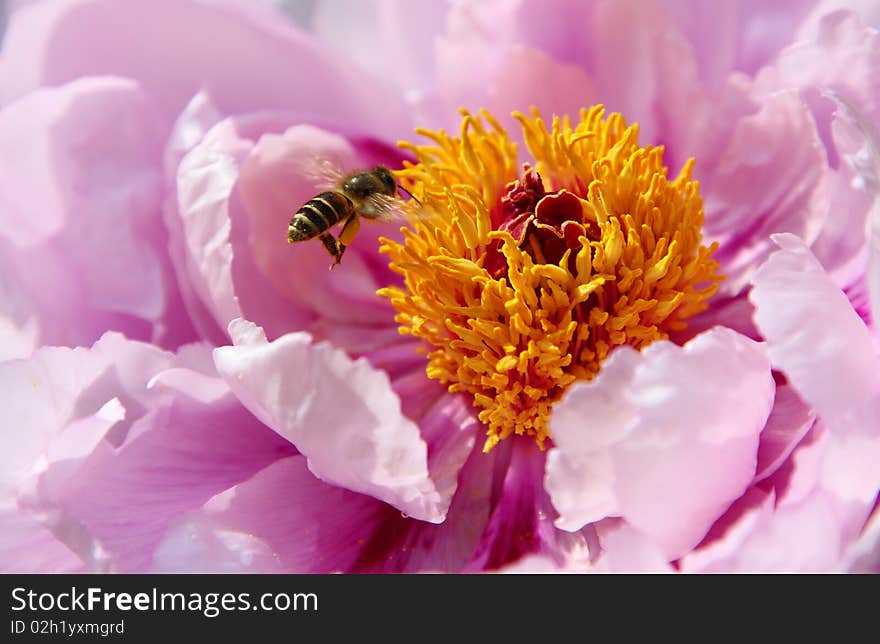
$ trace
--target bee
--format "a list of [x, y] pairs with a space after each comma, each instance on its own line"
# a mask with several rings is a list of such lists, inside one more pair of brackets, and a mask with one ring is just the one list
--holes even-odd
[[[339, 264], [347, 246], [351, 244], [360, 228], [359, 216], [369, 220], [388, 221], [397, 213], [400, 203], [398, 190], [405, 192], [414, 199], [405, 189], [398, 185], [392, 173], [387, 167], [380, 165], [368, 170], [361, 170], [345, 174], [331, 162], [322, 159], [316, 174], [324, 183], [333, 187], [317, 195], [304, 204], [291, 218], [288, 228], [288, 243], [299, 242], [319, 238], [334, 261], [330, 269]], [[342, 226], [337, 239], [328, 231], [341, 221]]]

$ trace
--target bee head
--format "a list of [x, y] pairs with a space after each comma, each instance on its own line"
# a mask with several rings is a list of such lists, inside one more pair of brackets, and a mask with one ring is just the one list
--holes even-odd
[[381, 183], [382, 187], [382, 192], [390, 196], [393, 196], [397, 194], [397, 183], [391, 171], [387, 167], [379, 165], [375, 168], [374, 173]]

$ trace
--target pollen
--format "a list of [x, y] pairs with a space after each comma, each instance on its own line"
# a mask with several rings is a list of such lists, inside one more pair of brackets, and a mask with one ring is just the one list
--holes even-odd
[[628, 125], [619, 113], [606, 116], [602, 105], [581, 111], [575, 125], [570, 117], [553, 117], [549, 125], [535, 109], [529, 114], [514, 113], [531, 159], [520, 165], [516, 143], [486, 110], [475, 116], [464, 110], [458, 137], [442, 131], [416, 130], [426, 144], [400, 143], [416, 157], [395, 174], [404, 187], [417, 198], [407, 208], [408, 225], [400, 242], [382, 238], [381, 251], [389, 257], [391, 269], [403, 277], [403, 285], [379, 290], [393, 304], [400, 333], [422, 339], [427, 352], [427, 375], [447, 385], [449, 390], [470, 395], [486, 428], [485, 452], [512, 435], [532, 435], [540, 448], [546, 449], [552, 408], [572, 382], [594, 378], [611, 351], [624, 344], [640, 349], [686, 327], [686, 319], [705, 309], [722, 278], [712, 257], [717, 247], [702, 244], [703, 207], [698, 184], [691, 177], [694, 162], [691, 158], [672, 181], [663, 163], [663, 147], [639, 146], [637, 124]]

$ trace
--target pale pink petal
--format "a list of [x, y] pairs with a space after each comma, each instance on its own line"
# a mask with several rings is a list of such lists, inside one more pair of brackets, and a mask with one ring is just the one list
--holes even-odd
[[774, 492], [777, 497], [776, 504], [796, 505], [807, 499], [820, 484], [822, 465], [828, 440], [827, 428], [819, 418], [789, 458], [785, 460], [777, 470], [760, 484], [761, 489]]
[[[741, 494], [754, 476], [759, 435], [772, 408], [774, 385], [762, 346], [729, 330], [718, 328], [700, 335], [683, 347], [660, 341], [640, 353], [624, 348], [614, 352], [594, 382], [575, 384], [555, 409], [551, 427], [556, 445], [551, 451], [545, 484], [560, 515], [557, 526], [573, 531], [592, 521], [617, 514], [662, 548], [668, 559], [675, 559], [698, 543], [731, 502]], [[598, 472], [602, 475], [592, 481], [586, 472]], [[587, 493], [578, 488], [584, 485], [594, 486]], [[595, 414], [596, 404], [607, 413]]]
[[436, 46], [436, 77], [435, 100], [440, 103], [434, 109], [440, 125], [452, 127], [457, 126], [457, 121], [448, 114], [456, 106], [474, 107], [482, 105], [494, 84], [495, 74], [502, 64], [510, 40], [514, 39], [516, 33], [513, 29], [513, 13], [508, 2], [491, 1], [478, 3], [457, 3], [452, 6], [448, 15], [445, 33], [439, 37]]
[[614, 458], [608, 447], [623, 440], [637, 421], [637, 411], [632, 404], [622, 403], [620, 399], [629, 388], [641, 361], [638, 352], [627, 350], [615, 351], [604, 365], [594, 387], [575, 385], [565, 399], [556, 406], [553, 417], [553, 435], [555, 447], [548, 451], [545, 485], [560, 516], [556, 523], [562, 529], [575, 529], [610, 516], [619, 516], [622, 512], [615, 488]]
[[[826, 571], [836, 557], [841, 545], [840, 529], [836, 522], [836, 514], [828, 504], [828, 495], [816, 496], [827, 434], [818, 422], [791, 457], [784, 462], [782, 467], [757, 487], [750, 488], [713, 526], [703, 543], [679, 562], [682, 572], [811, 572]], [[821, 526], [809, 527], [809, 515], [822, 514]], [[788, 541], [797, 529], [809, 530], [807, 538]]]
[[0, 512], [0, 573], [5, 574], [35, 574], [84, 572], [83, 561], [78, 557], [37, 520], [20, 512], [13, 507], [1, 507]]
[[[817, 495], [807, 503], [781, 510], [771, 514], [761, 510], [740, 527], [743, 532], [752, 531], [741, 543], [729, 546], [731, 553], [722, 551], [705, 553], [706, 557], [696, 557], [693, 562], [687, 564], [687, 569], [724, 572], [827, 572], [834, 569], [839, 557], [842, 545], [835, 504], [826, 495]], [[757, 524], [753, 526], [748, 525], [752, 520]]]
[[165, 249], [166, 234], [159, 215], [162, 195], [161, 146], [167, 128], [149, 97], [132, 81], [112, 78], [93, 78], [30, 94], [0, 111], [0, 263], [4, 271], [2, 291], [8, 292], [10, 312], [17, 328], [41, 343], [90, 345], [107, 329], [119, 329], [134, 338], [157, 340], [174, 346], [193, 337], [188, 321], [178, 315], [178, 296]]
[[557, 574], [569, 572], [574, 572], [560, 568], [552, 558], [546, 555], [532, 554], [523, 557], [510, 564], [492, 571], [498, 574]]
[[845, 437], [834, 433], [830, 435], [822, 463], [821, 478], [822, 490], [827, 492], [832, 501], [838, 506], [836, 521], [845, 544], [853, 541], [862, 529], [880, 492], [880, 474], [876, 465], [880, 460], [880, 432], [877, 427], [880, 422], [880, 405], [876, 405], [868, 419], [869, 426], [859, 425], [853, 426]]
[[662, 548], [624, 521], [614, 520], [607, 520], [600, 523], [597, 529], [601, 541], [602, 551], [595, 564], [589, 569], [594, 572], [607, 573], [625, 573], [629, 574], [640, 573], [669, 573], [673, 572]]
[[814, 34], [808, 39], [798, 40], [781, 52], [777, 60], [761, 72], [756, 81], [758, 89], [768, 93], [784, 88], [796, 88], [802, 90], [813, 87], [831, 90], [864, 114], [874, 123], [880, 123], [880, 36], [876, 29], [865, 28], [854, 14], [844, 11], [838, 11], [822, 17]]
[[[777, 472], [760, 486], [770, 485], [767, 491], [752, 488], [731, 510], [736, 520], [726, 520], [726, 533], [718, 540], [688, 556], [683, 562], [683, 570], [731, 572], [830, 572], [847, 566], [847, 549], [858, 535], [874, 503], [877, 488], [876, 463], [880, 456], [880, 440], [856, 436], [856, 440], [847, 440], [826, 429], [818, 421], [802, 444]], [[865, 494], [865, 481], [872, 481], [870, 496]]]
[[[265, 542], [251, 534], [235, 530], [216, 527], [205, 513], [193, 513], [168, 530], [154, 553], [150, 572], [182, 574], [267, 573], [283, 572], [280, 562]], [[210, 507], [214, 504], [210, 502], [206, 507]]]
[[[801, 241], [792, 234], [772, 237], [781, 250], [774, 253], [755, 274], [750, 298], [756, 309], [755, 320], [768, 345], [768, 352], [774, 367], [783, 371], [792, 385], [832, 429], [865, 413], [880, 392], [880, 360], [874, 339], [843, 293], [824, 272], [820, 264]], [[878, 431], [876, 417], [873, 430]]]
[[196, 294], [213, 315], [215, 323], [221, 327], [242, 314], [232, 280], [233, 249], [230, 240], [232, 226], [229, 211], [229, 198], [237, 180], [239, 164], [249, 150], [250, 142], [239, 137], [232, 121], [226, 120], [210, 130], [203, 140], [183, 158], [177, 170], [177, 213], [181, 221], [186, 273], [185, 277]]
[[177, 116], [165, 146], [164, 159], [164, 166], [166, 174], [173, 184], [177, 169], [182, 157], [200, 142], [211, 128], [223, 119], [223, 115], [214, 103], [210, 95], [206, 91], [202, 90], [193, 96]]
[[[46, 460], [54, 441], [69, 448], [53, 448], [62, 456], [71, 449], [79, 451], [79, 458], [85, 455], [85, 445], [79, 445], [87, 435], [97, 432], [98, 436], [88, 440], [87, 445], [94, 447], [96, 440], [104, 435], [99, 426], [89, 430], [89, 423], [105, 421], [104, 431], [112, 425], [118, 425], [120, 441], [127, 430], [127, 422], [120, 422], [124, 410], [142, 410], [156, 401], [156, 393], [147, 390], [146, 383], [152, 375], [170, 365], [171, 355], [148, 345], [130, 341], [117, 334], [107, 333], [92, 349], [42, 348], [31, 359], [0, 363], [0, 385], [4, 391], [5, 413], [19, 420], [15, 426], [10, 425], [0, 434], [2, 463], [0, 485], [3, 496], [12, 493]], [[81, 421], [87, 423], [80, 428], [86, 432], [71, 442], [63, 437], [64, 433]], [[128, 422], [135, 418], [130, 412]]]
[[183, 220], [178, 211], [177, 176], [180, 163], [186, 154], [201, 142], [211, 128], [222, 120], [222, 116], [205, 91], [195, 95], [176, 119], [165, 148], [164, 161], [167, 189], [163, 207], [163, 216], [168, 233], [168, 249], [172, 264], [177, 275], [184, 306], [201, 338], [209, 339], [216, 344], [224, 344], [227, 340], [225, 330], [217, 323], [207, 303], [199, 297], [195, 284], [202, 284], [201, 280], [190, 278], [188, 262], [193, 263], [188, 254]]
[[880, 574], [880, 513], [875, 509], [874, 513], [857, 542], [849, 549], [845, 561], [844, 568], [847, 572]]
[[71, 422], [49, 444], [43, 459], [39, 464], [39, 484], [42, 489], [42, 493], [51, 498], [56, 498], [62, 494], [71, 477], [75, 475], [86, 459], [97, 450], [110, 431], [125, 419], [126, 411], [117, 397], [113, 397], [94, 414]]
[[92, 568], [100, 555], [89, 535], [83, 533], [76, 521], [65, 518], [59, 510], [59, 496], [92, 455], [124, 440], [134, 419], [156, 400], [156, 395], [145, 388], [149, 376], [171, 364], [171, 355], [150, 346], [127, 340], [117, 334], [106, 334], [92, 349], [42, 348], [27, 360], [10, 361], [0, 364], [0, 381], [6, 396], [6, 413], [18, 420], [2, 433], [3, 476], [0, 480], [1, 504], [17, 503], [22, 517], [12, 521], [21, 530], [34, 525], [34, 539], [41, 540], [41, 531], [49, 529]]
[[199, 89], [208, 91], [224, 114], [236, 114], [262, 109], [294, 109], [339, 123], [358, 122], [364, 129], [393, 140], [412, 129], [401, 99], [391, 88], [297, 30], [293, 23], [276, 13], [249, 3], [214, 3], [191, 0], [66, 0], [33, 4], [15, 13], [9, 26], [0, 63], [0, 104], [41, 85], [60, 84], [85, 75], [112, 74], [134, 78], [159, 100], [167, 115], [175, 116]]
[[451, 496], [439, 493], [428, 471], [427, 446], [416, 425], [401, 413], [399, 398], [392, 391], [386, 374], [372, 368], [364, 359], [353, 361], [341, 351], [326, 344], [313, 345], [309, 336], [303, 333], [289, 334], [269, 343], [260, 328], [240, 319], [231, 324], [229, 330], [236, 345], [215, 350], [215, 362], [219, 371], [242, 402], [260, 419], [290, 441], [307, 457], [310, 469], [321, 479], [384, 500], [412, 517], [436, 523], [444, 519]]
[[[694, 154], [698, 160], [696, 172], [701, 181], [730, 139], [735, 122], [758, 109], [749, 95], [747, 80], [740, 76], [714, 79], [715, 86], [708, 88], [701, 77], [693, 45], [676, 30], [675, 22], [657, 2], [635, 1], [572, 5], [566, 2], [541, 3], [530, 1], [513, 3], [500, 2], [460, 3], [450, 9], [447, 32], [441, 39], [437, 54], [438, 88], [427, 114], [434, 122], [448, 123], [444, 115], [460, 104], [469, 107], [490, 106], [501, 119], [511, 109], [522, 109], [526, 96], [547, 115], [568, 113], [575, 117], [579, 108], [599, 101], [610, 111], [621, 111], [629, 122], [639, 122], [641, 142], [664, 145], [667, 164], [675, 170]], [[540, 74], [540, 82], [527, 82]]]
[[740, 554], [744, 545], [752, 535], [756, 526], [765, 524], [772, 519], [775, 495], [756, 488], [750, 488], [741, 498], [737, 500], [713, 528], [707, 540], [711, 537], [710, 543], [700, 546], [680, 560], [680, 571], [685, 572], [702, 572], [729, 573], [738, 568]]
[[880, 140], [875, 129], [864, 116], [832, 93], [825, 98], [833, 111], [829, 117], [830, 140], [827, 144], [835, 168], [831, 176], [829, 214], [819, 236], [811, 246], [811, 250], [825, 269], [841, 287], [855, 292], [847, 296], [856, 305], [854, 297], [864, 287], [866, 255], [871, 234], [875, 237], [870, 248], [873, 258], [880, 244], [877, 238], [877, 225], [872, 221], [880, 210]]
[[[592, 60], [595, 50], [591, 36], [594, 7], [581, 3], [570, 3], [553, 0], [540, 3], [530, 1], [513, 3], [502, 0], [476, 3], [453, 3], [448, 12], [445, 31], [436, 42], [436, 87], [434, 99], [443, 105], [433, 113], [441, 124], [452, 123], [447, 116], [457, 105], [474, 109], [491, 105], [499, 118], [505, 118], [510, 110], [527, 108], [530, 103], [523, 104], [531, 87], [532, 102], [551, 113], [571, 108], [573, 99], [593, 96], [587, 75], [593, 72]], [[526, 82], [537, 77], [539, 69], [549, 73], [537, 84]], [[524, 64], [523, 77], [516, 74], [517, 64]], [[542, 88], [536, 94], [534, 87]]]
[[774, 492], [776, 503], [772, 513], [765, 508], [737, 529], [735, 547], [709, 546], [695, 559], [696, 568], [735, 571], [829, 571], [839, 569], [847, 547], [856, 539], [874, 505], [880, 482], [876, 464], [880, 458], [880, 397], [878, 388], [877, 351], [873, 338], [843, 294], [800, 240], [790, 235], [773, 236], [780, 249], [756, 272], [752, 293], [757, 325], [767, 341], [769, 358], [785, 374], [792, 389], [814, 408], [820, 417], [800, 445], [773, 475], [761, 482], [761, 487]]
[[395, 85], [403, 92], [417, 92], [432, 86], [434, 78], [434, 58], [437, 38], [443, 31], [448, 5], [447, 1], [413, 2], [406, 0], [383, 0], [373, 3], [352, 3], [345, 0], [320, 0], [314, 4], [309, 25], [319, 38], [377, 77]]
[[777, 386], [773, 409], [762, 432], [755, 476], [756, 482], [768, 477], [779, 467], [810, 429], [815, 421], [815, 412], [787, 385]]
[[813, 33], [818, 27], [821, 20], [828, 14], [840, 9], [845, 9], [858, 15], [862, 23], [875, 29], [880, 28], [880, 5], [874, 0], [819, 0], [812, 10], [810, 15], [801, 28], [801, 35]]

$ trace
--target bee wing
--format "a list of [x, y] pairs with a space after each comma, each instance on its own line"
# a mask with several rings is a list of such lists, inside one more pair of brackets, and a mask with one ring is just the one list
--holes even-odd
[[403, 202], [395, 197], [379, 193], [375, 193], [364, 199], [358, 210], [360, 214], [369, 219], [373, 219], [381, 221], [389, 221], [397, 219], [404, 220], [405, 216], [402, 208]]
[[398, 221], [404, 223], [411, 223], [416, 220], [427, 220], [432, 218], [435, 213], [413, 199], [405, 200], [395, 197], [377, 193], [366, 198], [358, 211], [367, 218], [382, 221]]
[[337, 157], [328, 155], [326, 156], [316, 156], [310, 157], [302, 163], [299, 169], [301, 175], [318, 189], [325, 190], [336, 187], [343, 179], [345, 175], [341, 161]]

